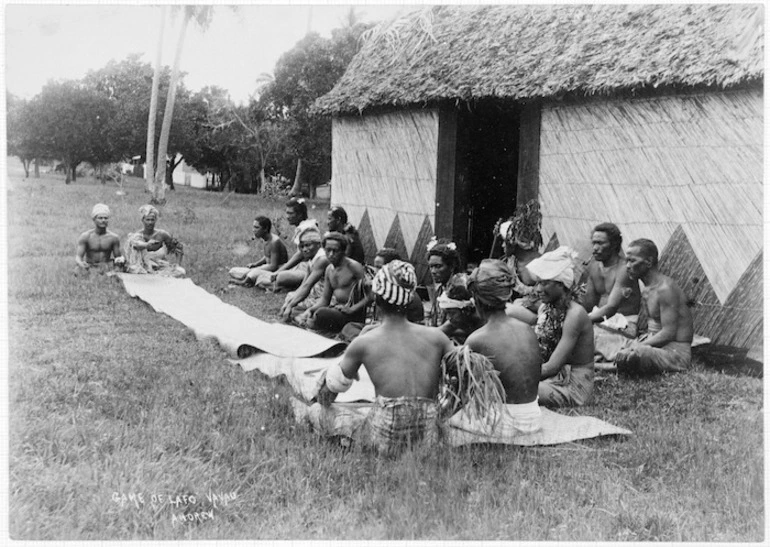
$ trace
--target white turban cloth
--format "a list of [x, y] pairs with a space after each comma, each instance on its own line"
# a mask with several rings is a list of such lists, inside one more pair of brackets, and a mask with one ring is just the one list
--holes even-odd
[[150, 214], [155, 214], [156, 218], [159, 217], [159, 211], [152, 205], [147, 204], [140, 207], [139, 212], [142, 220], [143, 219]]
[[109, 207], [105, 204], [99, 203], [93, 206], [91, 213], [91, 217], [92, 219], [99, 215], [104, 215], [109, 216], [110, 212]]
[[572, 288], [574, 281], [574, 262], [578, 256], [573, 250], [566, 246], [562, 246], [555, 250], [544, 254], [540, 257], [530, 262], [526, 267], [529, 272], [541, 280], [547, 281], [550, 280], [560, 282], [568, 289]]
[[399, 260], [394, 260], [383, 266], [377, 273], [374, 278], [372, 286], [372, 292], [381, 297], [387, 302], [395, 306], [403, 307], [409, 303], [416, 285], [416, 274], [413, 266], [409, 263]]

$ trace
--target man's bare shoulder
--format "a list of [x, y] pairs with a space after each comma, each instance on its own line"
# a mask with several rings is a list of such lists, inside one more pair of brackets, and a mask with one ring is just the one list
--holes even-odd
[[95, 229], [93, 228], [84, 232], [80, 235], [78, 239], [78, 243], [83, 243], [87, 242], [90, 236], [95, 233]]
[[586, 310], [580, 305], [576, 302], [572, 301], [569, 306], [565, 318], [565, 322], [570, 320], [583, 323], [584, 321], [591, 325], [591, 321]]
[[350, 269], [359, 277], [363, 277], [365, 271], [363, 265], [354, 260], [348, 258], [347, 263]]

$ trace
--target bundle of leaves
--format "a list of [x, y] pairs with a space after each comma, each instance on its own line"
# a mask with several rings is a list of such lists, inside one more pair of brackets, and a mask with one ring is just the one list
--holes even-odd
[[442, 383], [440, 393], [441, 412], [450, 417], [462, 408], [470, 420], [478, 420], [491, 430], [504, 411], [505, 393], [497, 371], [487, 357], [471, 350], [466, 346], [458, 346], [443, 357], [442, 364]]

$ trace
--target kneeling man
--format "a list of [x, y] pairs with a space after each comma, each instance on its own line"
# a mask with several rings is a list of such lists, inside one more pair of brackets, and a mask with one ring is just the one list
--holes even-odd
[[499, 260], [486, 259], [470, 274], [468, 287], [473, 297], [477, 311], [486, 324], [468, 336], [466, 344], [469, 348], [487, 357], [500, 374], [500, 380], [505, 390], [507, 404], [517, 430], [527, 433], [540, 429], [540, 410], [537, 399], [541, 365], [537, 338], [531, 328], [525, 323], [506, 315], [506, 305], [512, 294], [514, 279], [507, 265]]
[[338, 393], [347, 391], [358, 376], [358, 368], [363, 364], [375, 388], [376, 399], [367, 420], [368, 425], [367, 440], [382, 453], [391, 454], [421, 440], [428, 442], [435, 441], [438, 436], [438, 397], [442, 357], [453, 348], [452, 343], [441, 330], [408, 322], [406, 315], [407, 309], [416, 285], [416, 275], [412, 265], [396, 259], [380, 269], [373, 280], [372, 290], [382, 317], [382, 325], [357, 337], [348, 347], [340, 363], [329, 367], [317, 399], [327, 407]]
[[94, 224], [93, 228], [81, 234], [78, 240], [75, 260], [80, 270], [90, 270], [93, 266], [101, 270], [109, 269], [114, 265], [122, 265], [125, 261], [121, 249], [118, 235], [108, 230], [110, 211], [107, 205], [99, 203], [92, 208], [91, 216]]
[[631, 243], [626, 254], [626, 267], [630, 278], [641, 280], [644, 285], [643, 293], [648, 316], [648, 332], [629, 344], [628, 347], [619, 351], [615, 361], [619, 372], [639, 375], [666, 372], [680, 372], [688, 369], [691, 363], [691, 345], [693, 338], [693, 320], [685, 294], [673, 279], [661, 273], [658, 269], [658, 250], [654, 243], [647, 239], [638, 239]]
[[526, 268], [539, 280], [537, 286], [543, 302], [539, 308], [535, 330], [543, 361], [538, 392], [540, 404], [555, 407], [578, 406], [590, 403], [593, 393], [594, 367], [594, 344], [592, 323], [583, 307], [575, 302], [573, 288], [575, 280], [573, 263], [576, 255], [571, 249], [563, 246], [532, 261]]

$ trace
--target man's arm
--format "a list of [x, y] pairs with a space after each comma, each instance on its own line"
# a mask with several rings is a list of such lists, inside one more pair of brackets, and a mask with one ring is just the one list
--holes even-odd
[[365, 343], [360, 338], [356, 338], [348, 347], [339, 363], [331, 365], [323, 374], [322, 381], [319, 391], [315, 398], [321, 405], [328, 406], [335, 400], [337, 393], [347, 391], [354, 380], [358, 380], [358, 370], [364, 359]]
[[287, 302], [283, 306], [280, 313], [286, 320], [290, 317], [292, 309], [306, 298], [315, 284], [324, 277], [326, 267], [329, 265], [327, 258], [321, 258], [317, 263], [300, 286], [294, 293], [292, 298]]
[[123, 257], [119, 238], [116, 234], [113, 239], [111, 247], [112, 255], [114, 259]]
[[624, 300], [623, 291], [624, 288], [632, 289], [632, 284], [634, 281], [630, 279], [624, 267], [616, 273], [615, 282], [606, 301], [605, 305], [592, 312], [587, 307], [586, 309], [589, 313], [589, 317], [592, 322], [600, 322], [615, 315]]
[[[251, 263], [246, 266], [249, 268], [256, 268], [263, 265], [264, 264], [266, 264], [267, 260], [267, 256], [263, 256], [263, 257], [258, 260], [258, 261]], [[274, 269], [270, 269], [269, 271], [275, 271]]]
[[87, 270], [90, 266], [85, 259], [87, 253], [88, 245], [88, 231], [80, 236], [78, 240], [77, 245], [75, 260], [78, 266]]
[[676, 341], [677, 330], [679, 315], [679, 309], [681, 304], [678, 292], [674, 290], [668, 283], [657, 290], [657, 302], [659, 307], [661, 328], [660, 331], [641, 342], [642, 345], [648, 345], [654, 347], [661, 347], [672, 341]]
[[[600, 296], [597, 292], [593, 279], [593, 270], [596, 268], [597, 262], [592, 260], [588, 267], [588, 272], [585, 289], [585, 292], [580, 302], [584, 309], [590, 314], [591, 310], [600, 302]], [[598, 321], [592, 318], [592, 321]], [[602, 316], [600, 316], [600, 321]]]
[[287, 262], [273, 271], [273, 275], [271, 277], [271, 281], [275, 281], [277, 274], [282, 271], [286, 271], [292, 268], [298, 264], [302, 261], [302, 255], [301, 251], [297, 251]]
[[330, 278], [334, 267], [330, 264], [325, 270], [324, 279], [324, 288], [321, 296], [316, 303], [305, 311], [303, 315], [310, 317], [320, 308], [329, 306], [332, 297], [333, 291]]
[[578, 310], [571, 308], [567, 312], [562, 330], [562, 336], [548, 361], [544, 363], [541, 368], [541, 380], [543, 380], [556, 375], [564, 365], [568, 364], [571, 355], [577, 344], [580, 333], [580, 318]]

